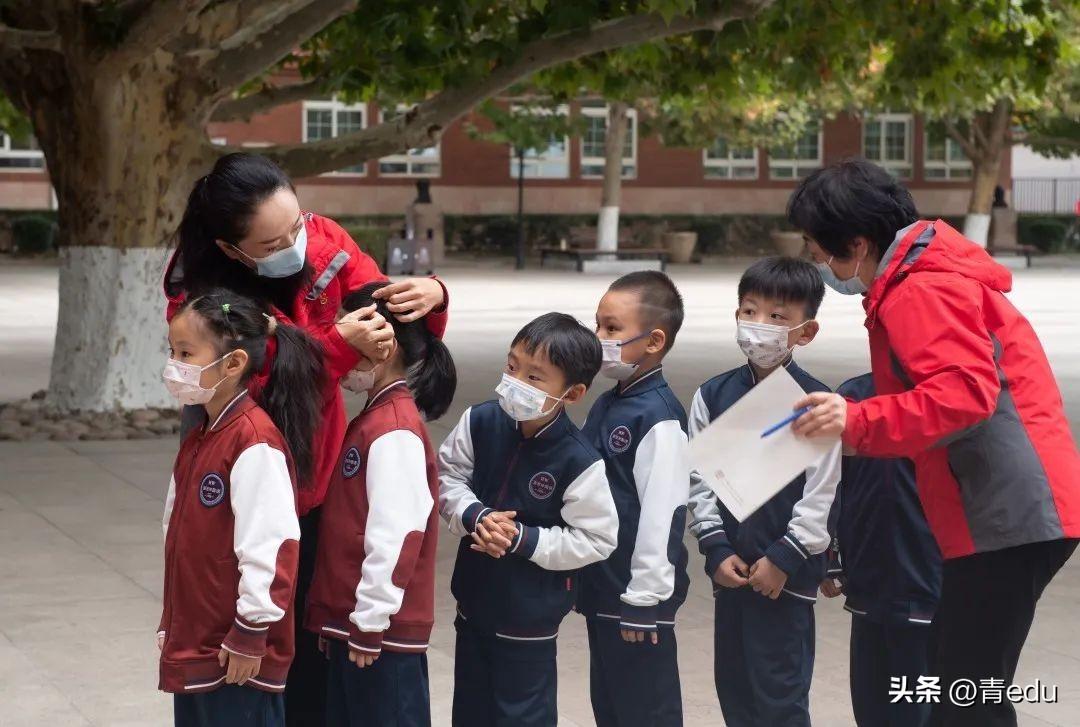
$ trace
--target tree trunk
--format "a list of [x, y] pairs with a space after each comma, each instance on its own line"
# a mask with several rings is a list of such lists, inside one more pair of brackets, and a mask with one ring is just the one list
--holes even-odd
[[602, 188], [601, 205], [598, 222], [597, 245], [599, 249], [615, 251], [618, 247], [618, 231], [622, 176], [623, 154], [627, 133], [628, 104], [619, 101], [610, 103], [605, 142], [605, 162]]
[[525, 267], [525, 250], [526, 244], [525, 235], [523, 201], [524, 195], [524, 156], [525, 150], [519, 147], [516, 151], [518, 166], [517, 182], [518, 188], [517, 233], [516, 256], [516, 270], [523, 270]]
[[994, 191], [997, 185], [1003, 156], [1010, 148], [1008, 123], [1012, 107], [1011, 100], [1001, 99], [995, 103], [994, 110], [973, 120], [981, 134], [977, 145], [978, 153], [971, 158], [973, 169], [972, 190], [964, 225], [964, 236], [986, 249], [988, 242]]
[[[188, 192], [196, 177], [208, 170], [214, 156], [203, 131], [204, 121], [190, 115], [200, 105], [177, 85], [178, 74], [168, 55], [160, 52], [128, 74], [105, 74], [92, 65], [60, 62], [38, 66], [35, 81], [48, 98], [29, 110], [35, 133], [43, 150], [58, 201], [60, 258], [59, 308], [47, 403], [61, 410], [97, 411], [171, 404], [159, 377], [167, 349], [161, 280], [169, 252], [166, 247], [181, 217]], [[0, 67], [0, 81], [11, 98], [12, 85], [28, 83], [11, 75], [13, 67]]]

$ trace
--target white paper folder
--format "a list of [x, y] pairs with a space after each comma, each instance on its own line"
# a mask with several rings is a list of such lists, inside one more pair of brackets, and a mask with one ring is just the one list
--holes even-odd
[[795, 405], [806, 394], [784, 367], [780, 367], [758, 384], [691, 440], [690, 449], [692, 466], [736, 519], [741, 522], [764, 504], [810, 466], [816, 463], [837, 444], [834, 438], [796, 438], [790, 424], [762, 439], [762, 432], [791, 415]]

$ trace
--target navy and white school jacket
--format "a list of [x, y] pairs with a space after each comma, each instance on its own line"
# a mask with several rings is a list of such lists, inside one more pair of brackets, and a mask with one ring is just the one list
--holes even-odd
[[[690, 528], [706, 558], [706, 572], [711, 578], [720, 564], [732, 554], [738, 554], [748, 567], [764, 556], [788, 575], [782, 596], [813, 603], [826, 569], [826, 553], [831, 541], [827, 522], [840, 477], [841, 447], [839, 442], [816, 465], [812, 466], [741, 523], [732, 516], [696, 472], [691, 474], [690, 513]], [[691, 438], [731, 406], [758, 382], [753, 371], [748, 364], [711, 378], [694, 394], [689, 425]], [[790, 360], [784, 367], [806, 393], [828, 391], [828, 387], [811, 376]]]
[[[878, 623], [904, 624], [931, 624], [940, 597], [942, 568], [941, 553], [927, 523], [917, 492], [912, 461], [903, 458], [887, 459], [853, 456], [843, 458], [841, 481], [833, 510], [836, 538], [830, 553], [829, 575], [844, 579], [847, 611]], [[843, 383], [837, 392], [853, 401], [860, 401], [876, 395], [871, 374], [865, 374]]]
[[181, 694], [212, 691], [225, 684], [226, 671], [217, 661], [220, 649], [262, 659], [259, 673], [247, 681], [247, 686], [270, 692], [282, 692], [294, 652], [293, 595], [297, 571], [299, 531], [295, 473], [288, 447], [273, 421], [244, 391], [228, 404], [214, 421], [190, 433], [180, 446], [166, 500], [163, 524], [165, 547], [163, 610], [157, 634], [164, 639], [160, 657], [159, 690]]
[[619, 516], [618, 546], [607, 560], [588, 566], [582, 573], [577, 608], [583, 615], [620, 621], [620, 628], [646, 630], [673, 626], [676, 611], [685, 599], [688, 590], [687, 551], [683, 543], [690, 478], [686, 413], [657, 367], [626, 386], [609, 389], [595, 402], [581, 431], [604, 456], [608, 480]]
[[[439, 508], [452, 533], [461, 537], [451, 584], [460, 616], [479, 629], [509, 640], [555, 639], [561, 621], [574, 604], [578, 569], [608, 557], [616, 547], [619, 523], [602, 459], [563, 410], [531, 438], [524, 438], [517, 423], [502, 411], [497, 401], [489, 401], [467, 409], [439, 450]], [[470, 549], [471, 533], [486, 514], [496, 509], [517, 511], [518, 533], [506, 555], [498, 559]]]

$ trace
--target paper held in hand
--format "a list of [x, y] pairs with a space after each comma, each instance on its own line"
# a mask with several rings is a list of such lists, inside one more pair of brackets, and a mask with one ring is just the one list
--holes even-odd
[[795, 404], [805, 396], [805, 392], [784, 367], [780, 367], [758, 384], [692, 439], [690, 446], [691, 464], [736, 519], [741, 522], [832, 449], [836, 443], [836, 438], [818, 438], [808, 439], [796, 437], [790, 424], [763, 438], [762, 433], [792, 413]]

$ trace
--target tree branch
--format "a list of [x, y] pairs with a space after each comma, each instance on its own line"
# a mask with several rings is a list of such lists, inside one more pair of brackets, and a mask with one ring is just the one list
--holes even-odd
[[289, 54], [301, 43], [355, 8], [358, 0], [313, 0], [304, 4], [290, 3], [299, 6], [295, 12], [284, 17], [256, 37], [247, 39], [242, 45], [219, 53], [202, 68], [201, 75], [217, 91], [215, 95], [219, 98], [245, 82], [257, 76]]
[[961, 133], [953, 121], [949, 119], [943, 119], [942, 123], [946, 131], [947, 135], [961, 147], [965, 154], [972, 163], [976, 163], [982, 155], [977, 147], [965, 136]]
[[189, 50], [193, 47], [214, 51], [233, 50], [243, 45], [310, 3], [314, 0], [279, 0], [272, 2], [265, 0], [235, 0], [231, 2], [220, 3], [210, 8], [200, 16], [198, 31], [183, 44]]
[[335, 138], [300, 144], [269, 147], [259, 152], [276, 161], [295, 176], [308, 176], [345, 167], [409, 149], [427, 147], [436, 143], [445, 127], [483, 101], [496, 95], [541, 70], [600, 52], [647, 41], [704, 30], [720, 30], [728, 21], [749, 17], [772, 4], [773, 0], [753, 0], [701, 16], [677, 18], [668, 24], [657, 14], [634, 15], [607, 21], [588, 28], [561, 33], [526, 45], [516, 59], [504, 65], [494, 67], [488, 75], [472, 85], [446, 89], [423, 102], [404, 115], [363, 130]]
[[112, 70], [126, 70], [153, 53], [182, 31], [189, 18], [199, 13], [210, 4], [211, 0], [156, 0], [137, 16], [128, 28], [119, 46], [104, 55], [103, 62]]
[[990, 153], [997, 155], [1006, 143], [1013, 106], [1011, 98], [1001, 98], [996, 101], [990, 117], [987, 146]]
[[59, 52], [61, 47], [61, 40], [59, 35], [53, 31], [15, 29], [5, 25], [0, 25], [0, 50], [7, 51], [40, 50], [47, 50]]
[[210, 121], [219, 122], [237, 120], [249, 120], [254, 116], [281, 105], [314, 97], [319, 94], [324, 80], [320, 78], [285, 86], [267, 86], [257, 91], [241, 97], [224, 101], [215, 109]]

